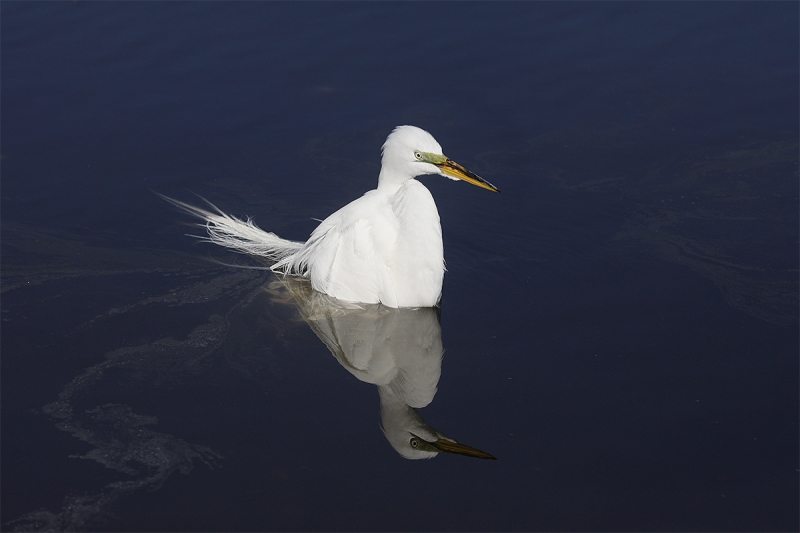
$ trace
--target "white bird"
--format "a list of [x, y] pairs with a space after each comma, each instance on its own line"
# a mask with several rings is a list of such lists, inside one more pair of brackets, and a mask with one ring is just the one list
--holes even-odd
[[426, 174], [439, 174], [455, 180], [459, 179], [494, 192], [500, 192], [493, 185], [443, 155], [441, 146], [429, 132], [413, 126], [398, 126], [387, 138], [382, 150], [382, 164], [377, 187], [332, 214], [320, 223], [305, 243], [286, 240], [258, 228], [251, 219], [243, 220], [227, 215], [212, 205], [216, 213], [165, 197], [176, 206], [204, 220], [208, 235], [204, 239], [242, 253], [263, 257], [274, 262], [270, 269], [277, 272], [309, 278], [315, 290], [345, 301], [367, 303], [381, 303], [389, 307], [433, 307], [440, 301], [445, 268], [440, 218], [432, 195], [415, 177]]

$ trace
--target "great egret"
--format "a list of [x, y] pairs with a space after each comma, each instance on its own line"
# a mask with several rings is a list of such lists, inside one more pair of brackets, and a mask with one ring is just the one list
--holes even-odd
[[204, 220], [208, 235], [205, 239], [238, 252], [263, 257], [275, 262], [270, 269], [281, 273], [309, 278], [315, 290], [346, 301], [383, 304], [390, 307], [432, 307], [439, 303], [445, 269], [440, 219], [432, 194], [414, 177], [426, 174], [439, 174], [455, 180], [459, 179], [494, 192], [500, 192], [493, 185], [443, 155], [441, 146], [429, 132], [413, 126], [398, 126], [387, 138], [382, 150], [382, 164], [377, 187], [332, 214], [319, 224], [305, 243], [286, 240], [258, 228], [251, 219], [242, 220], [224, 213], [212, 205], [216, 213], [169, 198], [163, 197], [187, 212]]

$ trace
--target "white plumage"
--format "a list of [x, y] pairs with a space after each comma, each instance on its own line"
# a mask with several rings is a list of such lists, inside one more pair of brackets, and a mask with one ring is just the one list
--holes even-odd
[[443, 155], [441, 146], [428, 132], [413, 126], [398, 126], [388, 137], [383, 147], [382, 164], [377, 187], [337, 211], [321, 222], [305, 243], [285, 240], [272, 233], [261, 230], [250, 219], [242, 220], [225, 214], [214, 207], [216, 213], [165, 197], [169, 201], [186, 211], [203, 219], [208, 233], [207, 240], [239, 252], [263, 257], [273, 262], [272, 270], [283, 274], [307, 277], [315, 290], [345, 301], [383, 304], [390, 307], [433, 307], [440, 299], [445, 267], [440, 219], [432, 194], [414, 177], [425, 174], [440, 174], [453, 179], [460, 179], [489, 190], [499, 192], [494, 186]]

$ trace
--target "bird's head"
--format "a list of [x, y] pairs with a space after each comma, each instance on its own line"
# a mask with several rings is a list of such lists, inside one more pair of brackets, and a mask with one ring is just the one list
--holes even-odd
[[383, 154], [382, 159], [381, 181], [401, 182], [423, 174], [439, 174], [454, 180], [462, 180], [493, 192], [500, 191], [490, 183], [443, 155], [441, 147], [431, 134], [420, 128], [413, 126], [406, 125], [396, 127], [387, 138], [382, 150]]
[[435, 457], [440, 453], [449, 453], [485, 459], [496, 459], [491, 454], [463, 444], [459, 443], [427, 424], [417, 410], [411, 407], [393, 391], [391, 386], [378, 386], [381, 403], [381, 413], [382, 429], [386, 438], [394, 449], [403, 457], [409, 459], [429, 459]]
[[477, 458], [493, 460], [497, 458], [488, 453], [457, 442], [441, 434], [433, 435], [427, 440], [412, 433], [408, 433], [408, 442], [405, 454], [406, 458], [431, 458], [442, 452], [458, 454]]

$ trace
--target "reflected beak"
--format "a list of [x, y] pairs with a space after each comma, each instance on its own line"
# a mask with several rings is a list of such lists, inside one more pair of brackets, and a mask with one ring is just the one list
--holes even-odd
[[434, 163], [445, 175], [463, 180], [469, 183], [493, 192], [501, 192], [495, 186], [473, 173], [454, 161], [453, 161], [445, 157], [443, 162]]
[[436, 442], [429, 443], [439, 451], [444, 452], [470, 456], [483, 459], [490, 459], [494, 460], [497, 458], [490, 454], [463, 444], [458, 443], [454, 441], [442, 439], [438, 439]]

